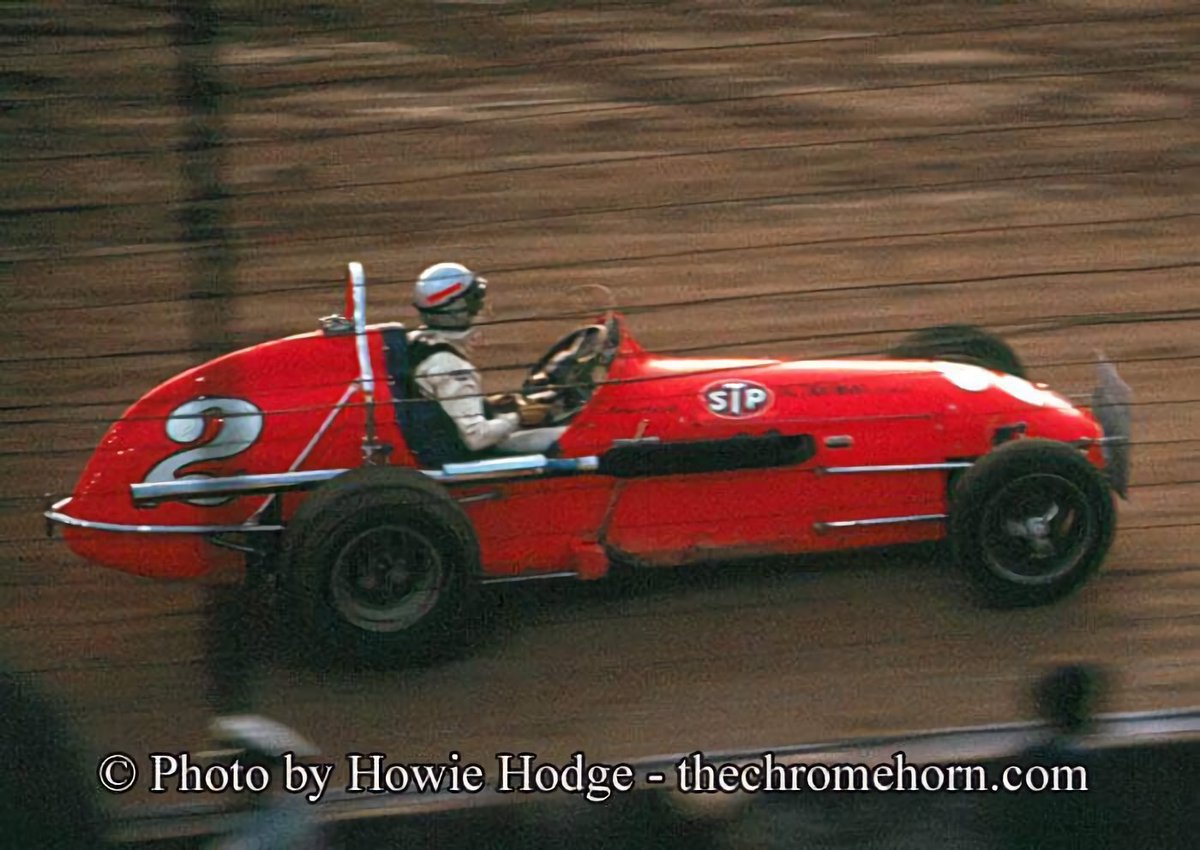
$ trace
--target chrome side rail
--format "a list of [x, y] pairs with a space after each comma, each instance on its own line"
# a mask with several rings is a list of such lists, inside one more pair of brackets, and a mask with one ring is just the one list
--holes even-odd
[[[130, 488], [134, 502], [142, 504], [178, 500], [199, 496], [238, 495], [279, 492], [313, 487], [349, 471], [345, 468], [209, 478], [184, 479], [175, 481], [133, 484]], [[548, 458], [540, 454], [496, 458], [464, 463], [447, 464], [440, 469], [419, 470], [427, 476], [445, 484], [557, 474], [593, 473], [599, 469], [601, 459], [595, 455], [578, 458]], [[819, 468], [819, 472], [832, 474], [899, 472], [962, 469], [973, 465], [966, 461], [925, 464], [835, 467]]]
[[[134, 484], [130, 487], [134, 503], [145, 504], [186, 499], [197, 496], [238, 495], [308, 489], [351, 471], [347, 469], [326, 469], [265, 474], [256, 474], [204, 479], [200, 478], [163, 482]], [[594, 456], [560, 459], [537, 454], [498, 458], [466, 463], [447, 464], [439, 470], [419, 470], [427, 476], [442, 483], [454, 483], [544, 475], [594, 472], [599, 468], [599, 458]]]
[[877, 526], [917, 522], [938, 521], [947, 519], [948, 515], [943, 513], [923, 514], [900, 516], [868, 518], [864, 519], [821, 522], [814, 523], [814, 530], [821, 532], [836, 529]]
[[502, 478], [534, 476], [546, 474], [565, 474], [596, 471], [599, 467], [599, 458], [595, 456], [576, 458], [548, 458], [540, 454], [489, 459], [474, 462], [446, 464], [439, 470], [421, 470], [428, 476], [436, 480], [449, 483]]
[[955, 461], [951, 462], [913, 464], [875, 465], [831, 467], [818, 467], [815, 471], [825, 474], [890, 473], [895, 472], [929, 471], [962, 469], [971, 467], [973, 463], [969, 461]]
[[266, 474], [258, 474], [199, 479], [186, 479], [163, 482], [134, 484], [130, 486], [133, 502], [142, 504], [181, 500], [198, 496], [235, 496], [303, 489], [323, 483], [348, 471], [347, 469], [329, 469]]
[[487, 585], [521, 583], [531, 581], [553, 579], [563, 579], [567, 578], [578, 579], [580, 575], [573, 571], [559, 571], [553, 572], [513, 576], [504, 576], [482, 579], [479, 584]]
[[124, 533], [164, 534], [170, 533], [205, 534], [249, 532], [275, 532], [283, 530], [282, 525], [245, 525], [241, 524], [209, 525], [167, 525], [145, 524], [125, 524], [81, 519], [66, 514], [63, 510], [72, 499], [67, 498], [55, 503], [44, 515], [49, 522], [91, 530]]

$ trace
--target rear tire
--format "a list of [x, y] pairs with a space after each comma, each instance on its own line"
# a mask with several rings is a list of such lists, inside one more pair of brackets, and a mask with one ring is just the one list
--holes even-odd
[[330, 649], [373, 664], [436, 661], [463, 647], [463, 627], [475, 600], [480, 562], [478, 544], [468, 517], [444, 489], [415, 470], [390, 467], [366, 467], [341, 475], [318, 490], [302, 504], [285, 531], [283, 546], [284, 580], [292, 616], [307, 641], [313, 637]]
[[921, 330], [911, 335], [889, 351], [891, 357], [906, 359], [932, 359], [966, 363], [1025, 378], [1026, 372], [1019, 358], [1010, 346], [1000, 338], [986, 331], [970, 325], [944, 325]]
[[1023, 439], [1003, 445], [974, 464], [961, 478], [950, 516], [950, 536], [955, 555], [988, 603], [998, 607], [1032, 606], [1052, 602], [1076, 589], [1099, 568], [1110, 547], [1115, 532], [1115, 507], [1104, 477], [1080, 454], [1067, 444], [1042, 439]]

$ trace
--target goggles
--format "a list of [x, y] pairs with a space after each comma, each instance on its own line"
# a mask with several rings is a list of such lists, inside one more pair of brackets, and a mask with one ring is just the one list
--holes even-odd
[[487, 283], [486, 278], [475, 274], [466, 292], [462, 297], [469, 312], [472, 315], [479, 313], [483, 308], [485, 301], [487, 289]]

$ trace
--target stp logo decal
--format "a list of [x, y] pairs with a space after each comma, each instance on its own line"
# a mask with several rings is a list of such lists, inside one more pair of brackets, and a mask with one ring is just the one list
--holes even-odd
[[757, 416], [762, 413], [769, 407], [772, 400], [772, 394], [767, 388], [755, 382], [744, 380], [727, 380], [708, 385], [702, 392], [702, 398], [709, 412], [724, 418], [745, 418]]

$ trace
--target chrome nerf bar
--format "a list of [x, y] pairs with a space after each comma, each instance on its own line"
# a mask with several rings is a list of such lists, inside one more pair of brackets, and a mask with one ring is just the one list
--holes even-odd
[[130, 486], [134, 503], [153, 503], [182, 500], [202, 496], [223, 496], [246, 495], [304, 489], [318, 485], [348, 471], [344, 468], [267, 474], [242, 475], [214, 478], [192, 478], [173, 481], [135, 484]]
[[[184, 500], [201, 496], [234, 496], [308, 489], [346, 473], [349, 469], [326, 469], [280, 473], [243, 475], [214, 478], [197, 478], [163, 482], [134, 484], [130, 487], [134, 503], [145, 504]], [[566, 459], [548, 458], [538, 454], [491, 459], [475, 462], [447, 464], [439, 470], [419, 470], [427, 476], [442, 483], [454, 483], [541, 475], [592, 472], [599, 468], [599, 458], [593, 456]]]

